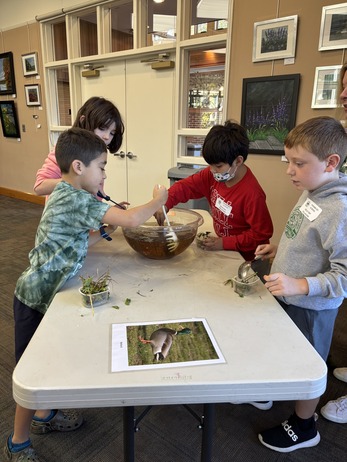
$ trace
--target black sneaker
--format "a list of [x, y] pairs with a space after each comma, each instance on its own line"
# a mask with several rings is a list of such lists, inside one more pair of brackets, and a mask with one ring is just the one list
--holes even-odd
[[298, 449], [316, 446], [320, 440], [320, 435], [316, 427], [315, 419], [312, 420], [312, 427], [304, 431], [299, 429], [298, 424], [294, 416], [292, 416], [287, 420], [282, 423], [282, 424], [258, 434], [259, 441], [265, 446], [273, 450], [284, 453], [291, 452]]

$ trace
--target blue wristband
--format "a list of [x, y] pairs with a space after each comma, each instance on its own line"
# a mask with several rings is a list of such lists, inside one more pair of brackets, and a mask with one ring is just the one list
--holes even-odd
[[101, 236], [108, 241], [110, 241], [113, 239], [106, 233], [105, 229], [105, 225], [102, 225], [99, 229]]

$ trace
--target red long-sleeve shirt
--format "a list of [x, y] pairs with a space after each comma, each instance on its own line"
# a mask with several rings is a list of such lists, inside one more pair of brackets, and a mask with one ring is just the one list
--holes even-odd
[[[247, 260], [253, 259], [256, 247], [260, 244], [268, 243], [273, 233], [273, 226], [270, 214], [267, 207], [265, 194], [251, 170], [247, 167], [247, 172], [241, 180], [231, 187], [227, 187], [225, 183], [215, 181], [209, 167], [188, 177], [175, 182], [169, 189], [169, 195], [166, 205], [169, 210], [180, 202], [184, 203], [191, 199], [206, 197], [210, 205], [215, 234], [223, 239], [223, 249], [238, 251]], [[223, 204], [218, 209], [217, 204]]]

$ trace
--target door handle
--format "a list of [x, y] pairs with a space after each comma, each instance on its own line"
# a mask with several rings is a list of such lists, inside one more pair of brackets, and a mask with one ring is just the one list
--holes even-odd
[[130, 159], [137, 158], [137, 155], [136, 155], [129, 151], [126, 155], [128, 159], [129, 158]]
[[125, 154], [126, 155], [124, 151], [120, 151], [119, 153], [114, 153], [113, 155], [118, 157], [125, 158]]

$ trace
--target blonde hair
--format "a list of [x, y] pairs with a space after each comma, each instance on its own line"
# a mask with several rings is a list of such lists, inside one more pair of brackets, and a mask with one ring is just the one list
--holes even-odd
[[326, 116], [310, 118], [306, 121], [298, 125], [289, 132], [284, 142], [285, 147], [289, 149], [300, 146], [317, 156], [319, 160], [324, 161], [330, 154], [338, 154], [340, 158], [338, 168], [340, 168], [346, 158], [347, 152], [347, 134], [340, 122], [333, 118]]

